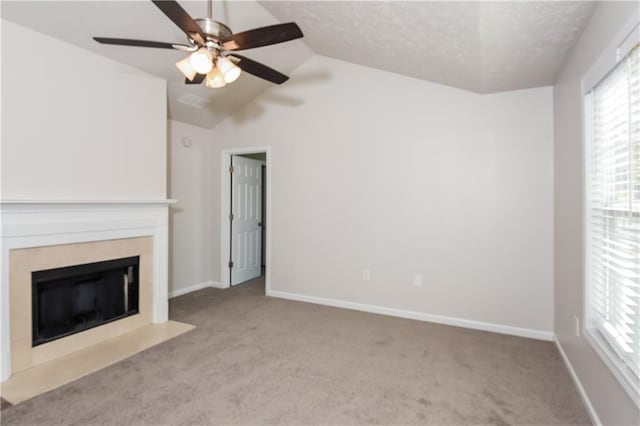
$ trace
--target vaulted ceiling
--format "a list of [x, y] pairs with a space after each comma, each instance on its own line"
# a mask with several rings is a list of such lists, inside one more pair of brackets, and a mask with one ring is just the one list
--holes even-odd
[[[305, 39], [248, 51], [245, 55], [289, 74], [315, 53], [351, 62], [481, 93], [486, 93], [551, 85], [566, 56], [593, 12], [596, 3], [581, 1], [444, 2], [356, 1], [214, 1], [214, 18], [225, 23], [236, 32], [280, 22], [296, 21], [305, 34]], [[169, 111], [172, 118], [204, 127], [211, 127], [265, 91], [271, 84], [245, 74], [236, 82], [222, 89], [207, 89], [202, 86], [186, 86], [174, 63], [185, 56], [183, 52], [101, 45], [92, 41], [91, 36], [131, 38], [184, 43], [184, 34], [149, 1], [86, 1], [58, 2], [2, 1], [2, 17], [6, 19], [143, 70], [166, 79], [168, 83]], [[205, 17], [207, 9], [206, 1], [179, 1], [193, 17]]]
[[266, 1], [261, 4], [280, 21], [294, 20], [305, 30], [305, 42], [315, 53], [355, 63], [482, 93], [487, 93], [551, 85], [565, 58], [593, 12], [596, 3], [581, 1], [505, 1], [491, 2], [481, 1], [459, 2], [451, 1], [419, 2], [384, 2]]

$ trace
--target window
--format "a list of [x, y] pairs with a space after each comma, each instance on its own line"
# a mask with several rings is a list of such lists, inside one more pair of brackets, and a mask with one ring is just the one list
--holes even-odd
[[586, 173], [587, 300], [586, 319], [587, 333], [609, 360], [626, 386], [636, 393], [640, 382], [640, 43], [617, 63], [614, 68], [586, 94]]

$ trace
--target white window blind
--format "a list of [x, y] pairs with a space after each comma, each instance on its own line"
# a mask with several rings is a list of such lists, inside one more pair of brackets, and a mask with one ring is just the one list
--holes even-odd
[[587, 327], [605, 341], [626, 378], [637, 384], [640, 377], [640, 45], [637, 45], [616, 67], [587, 94], [590, 116], [587, 120], [587, 130], [589, 134], [587, 150], [587, 236], [588, 240], [587, 267], [588, 288]]

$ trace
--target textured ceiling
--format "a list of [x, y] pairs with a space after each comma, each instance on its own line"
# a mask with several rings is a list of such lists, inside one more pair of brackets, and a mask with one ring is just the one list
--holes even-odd
[[[208, 89], [203, 86], [188, 86], [184, 84], [184, 77], [173, 64], [187, 55], [178, 51], [144, 48], [101, 45], [92, 40], [92, 36], [127, 38], [186, 43], [185, 35], [150, 1], [78, 1], [60, 2], [2, 1], [2, 18], [62, 40], [166, 79], [168, 83], [168, 104], [170, 116], [175, 119], [203, 127], [210, 128], [264, 92], [272, 84], [245, 73], [234, 83], [220, 89]], [[279, 22], [255, 1], [229, 2], [215, 2], [214, 4], [214, 18], [224, 22], [236, 32]], [[313, 54], [302, 41], [298, 40], [278, 45], [244, 51], [243, 55], [262, 62], [288, 75]], [[207, 16], [207, 7], [205, 1], [178, 1], [195, 18]], [[195, 95], [206, 105], [200, 108], [187, 105], [179, 101], [188, 93]]]
[[263, 1], [262, 5], [274, 16], [282, 21], [295, 20], [305, 31], [305, 43], [316, 53], [355, 63], [483, 93], [527, 88], [548, 85], [552, 83], [566, 56], [593, 12], [596, 3], [580, 1], [572, 2], [559, 1], [467, 2], [415, 2], [387, 1], [383, 2]]
[[[482, 93], [551, 85], [569, 50], [585, 26], [595, 7], [594, 2], [536, 1], [532, 2], [368, 1], [229, 1], [215, 0], [213, 17], [227, 24], [236, 32], [281, 22], [296, 21], [305, 33], [305, 39], [248, 51], [245, 55], [288, 74], [315, 53], [359, 64]], [[92, 40], [92, 36], [115, 37], [184, 42], [184, 34], [149, 1], [79, 1], [61, 2], [1, 1], [3, 18], [167, 79], [170, 117], [204, 127], [212, 127], [269, 88], [271, 84], [246, 74], [234, 83], [222, 89], [206, 89], [202, 86], [185, 86], [181, 75], [173, 64], [185, 55], [177, 51], [99, 45]], [[206, 1], [179, 1], [194, 18], [206, 16]], [[178, 101], [191, 93], [204, 107], [194, 107]], [[294, 76], [287, 84], [304, 84]]]

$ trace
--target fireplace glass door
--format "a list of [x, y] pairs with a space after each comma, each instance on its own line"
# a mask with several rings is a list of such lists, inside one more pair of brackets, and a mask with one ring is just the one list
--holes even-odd
[[33, 272], [32, 277], [32, 347], [44, 343], [138, 313], [139, 300], [139, 256]]

